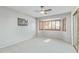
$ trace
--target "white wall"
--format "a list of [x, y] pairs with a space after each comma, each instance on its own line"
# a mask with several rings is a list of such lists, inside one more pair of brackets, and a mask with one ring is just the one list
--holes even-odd
[[[22, 13], [16, 11], [8, 8], [6, 7], [0, 7], [0, 48], [4, 47], [17, 43], [21, 41], [30, 39], [34, 37], [36, 33], [35, 30], [36, 32], [36, 27], [35, 29], [36, 25], [36, 22], [34, 18]], [[28, 19], [28, 26], [17, 26], [17, 18], [19, 17], [23, 18]]]
[[67, 24], [66, 25], [67, 31], [66, 32], [60, 31], [49, 31], [43, 30], [45, 31], [39, 31], [39, 26], [38, 25], [37, 31], [38, 36], [41, 36], [50, 38], [61, 39], [70, 43], [72, 43], [71, 36], [71, 13], [65, 13], [63, 14], [55, 15], [47, 17], [42, 17], [37, 19], [37, 23], [38, 21], [37, 25], [39, 24], [39, 20], [41, 20], [53, 18], [61, 18], [66, 17], [67, 21], [66, 22]]

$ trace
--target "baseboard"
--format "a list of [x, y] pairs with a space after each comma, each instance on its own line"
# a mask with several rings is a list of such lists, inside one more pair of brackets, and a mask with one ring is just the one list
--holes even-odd
[[[9, 42], [12, 44], [7, 43], [2, 45], [0, 48], [0, 49], [8, 47], [16, 44], [22, 42], [26, 40], [26, 39], [22, 39], [24, 40], [20, 40], [15, 42]], [[34, 39], [35, 38], [35, 34], [32, 38], [27, 39], [28, 40]]]

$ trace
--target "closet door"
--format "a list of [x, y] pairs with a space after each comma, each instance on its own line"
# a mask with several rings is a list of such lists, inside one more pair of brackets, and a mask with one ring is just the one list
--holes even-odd
[[73, 43], [75, 48], [78, 53], [79, 51], [79, 9], [75, 12], [74, 17], [74, 38]]
[[78, 49], [78, 53], [79, 51], [79, 8], [77, 11], [77, 39]]
[[77, 11], [74, 15], [74, 37], [73, 44], [77, 52], [78, 50], [77, 39]]

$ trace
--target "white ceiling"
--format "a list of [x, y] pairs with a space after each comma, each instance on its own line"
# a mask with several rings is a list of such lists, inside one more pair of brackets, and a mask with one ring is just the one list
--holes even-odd
[[[20, 12], [25, 13], [31, 16], [36, 17], [42, 17], [45, 16], [39, 13], [40, 12], [35, 12], [36, 10], [40, 10], [40, 6], [8, 6], [8, 8], [10, 8]], [[47, 6], [48, 10], [49, 8], [53, 10], [47, 14], [49, 15], [47, 15], [47, 16], [59, 14], [70, 12], [76, 7], [74, 6]]]

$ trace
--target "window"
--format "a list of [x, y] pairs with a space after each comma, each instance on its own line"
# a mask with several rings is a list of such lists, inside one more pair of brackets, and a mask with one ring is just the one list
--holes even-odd
[[62, 31], [66, 31], [66, 18], [67, 17], [63, 18], [62, 23]]
[[60, 30], [60, 26], [61, 22], [60, 20], [51, 20], [49, 21], [40, 21], [39, 24], [39, 29], [42, 30], [55, 30], [59, 31]]
[[55, 24], [55, 21], [52, 21], [52, 28], [54, 31], [56, 27], [55, 26], [56, 22]]
[[39, 23], [39, 29], [42, 30], [43, 28], [43, 22], [41, 20]]
[[39, 29], [42, 30], [50, 30], [51, 28], [51, 21], [40, 21], [39, 24]]
[[56, 21], [56, 29], [60, 29], [60, 22], [58, 21]]

